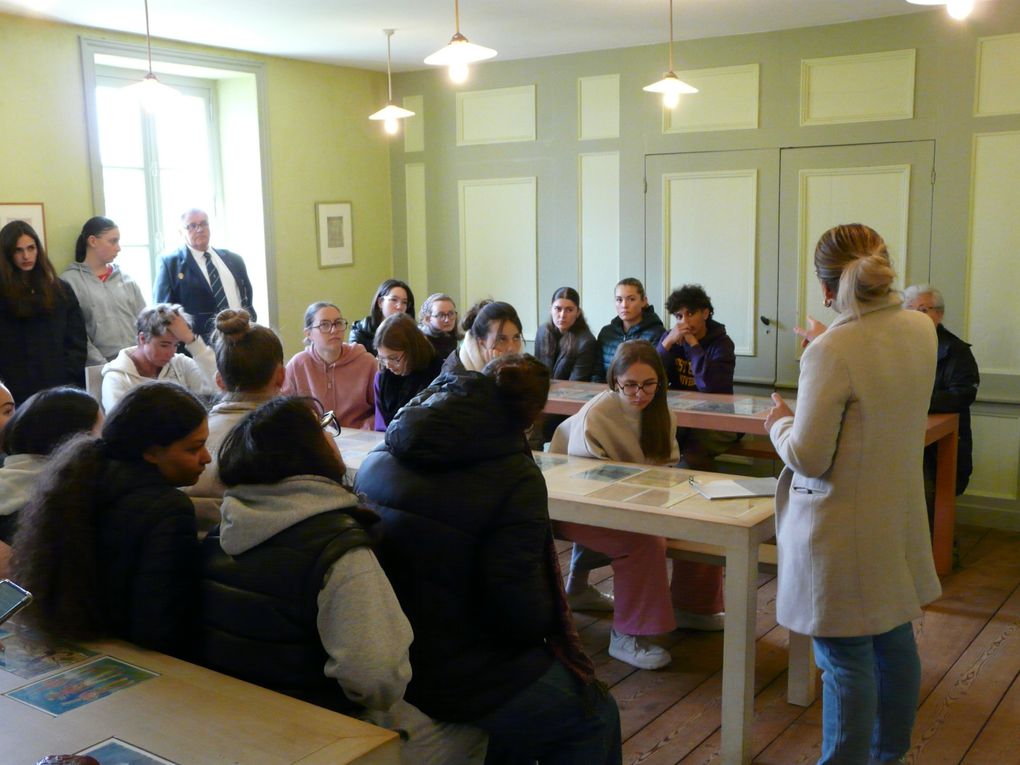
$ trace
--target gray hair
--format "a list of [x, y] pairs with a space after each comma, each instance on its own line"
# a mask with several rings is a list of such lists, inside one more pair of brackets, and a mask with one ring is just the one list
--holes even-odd
[[189, 327], [192, 326], [192, 317], [184, 311], [183, 307], [179, 304], [161, 303], [149, 308], [145, 308], [139, 313], [136, 323], [137, 332], [143, 335], [146, 343], [154, 337], [162, 336], [165, 332], [176, 316], [180, 316], [188, 323]]
[[196, 208], [188, 208], [181, 212], [179, 220], [181, 225], [183, 225], [187, 217], [191, 215], [196, 213], [200, 213], [204, 215], [208, 218], [208, 212], [200, 208]]
[[906, 287], [903, 293], [903, 301], [906, 306], [925, 295], [931, 295], [935, 304], [934, 308], [944, 314], [945, 304], [942, 293], [932, 285], [927, 284], [911, 285]]

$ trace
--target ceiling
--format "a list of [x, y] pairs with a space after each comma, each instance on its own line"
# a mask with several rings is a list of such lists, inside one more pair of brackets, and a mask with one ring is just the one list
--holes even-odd
[[[454, 0], [148, 0], [152, 37], [383, 71], [387, 55], [383, 28], [394, 28], [393, 51], [394, 71], [424, 69], [423, 58], [444, 45], [454, 32]], [[461, 0], [461, 32], [473, 42], [496, 49], [503, 60], [663, 43], [668, 37], [668, 0]], [[927, 10], [900, 0], [674, 0], [676, 38], [680, 40], [786, 29], [882, 17]], [[0, 12], [57, 20], [71, 24], [145, 35], [144, 0], [0, 0]]]

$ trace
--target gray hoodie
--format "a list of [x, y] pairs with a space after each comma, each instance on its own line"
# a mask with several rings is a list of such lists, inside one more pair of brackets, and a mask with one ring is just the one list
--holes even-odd
[[145, 306], [145, 300], [137, 283], [121, 271], [117, 265], [113, 265], [111, 275], [104, 281], [98, 278], [86, 264], [76, 262], [67, 266], [61, 277], [75, 293], [85, 320], [87, 340], [87, 365], [103, 364], [114, 358], [121, 349], [135, 345], [137, 341], [136, 317]]
[[38, 482], [49, 458], [48, 456], [25, 454], [7, 455], [0, 470], [0, 515], [10, 515], [21, 511], [27, 504], [34, 487]]

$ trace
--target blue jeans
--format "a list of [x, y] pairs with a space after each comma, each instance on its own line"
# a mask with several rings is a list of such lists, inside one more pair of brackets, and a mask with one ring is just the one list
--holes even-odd
[[554, 661], [545, 674], [496, 710], [470, 723], [489, 733], [489, 744], [485, 765], [514, 765], [537, 762], [541, 765], [619, 765], [622, 761], [622, 745], [619, 712], [614, 699], [607, 693], [591, 711], [583, 709], [581, 683], [558, 661]]
[[921, 667], [911, 624], [907, 622], [881, 635], [844, 638], [813, 638], [817, 666], [823, 671], [823, 732], [821, 765], [865, 765], [869, 763], [896, 761], [908, 752], [919, 696]]

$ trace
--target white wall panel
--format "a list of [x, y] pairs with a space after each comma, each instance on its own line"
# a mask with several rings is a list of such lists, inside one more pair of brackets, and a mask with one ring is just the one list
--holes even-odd
[[699, 89], [698, 94], [682, 95], [677, 109], [664, 109], [664, 133], [675, 133], [716, 130], [753, 129], [758, 128], [759, 102], [759, 64], [682, 71], [677, 73], [680, 79]]
[[523, 322], [526, 339], [534, 340], [538, 310], [537, 293], [537, 179], [533, 177], [459, 181], [459, 200], [462, 300], [465, 307], [486, 296], [512, 303]]
[[1015, 416], [998, 416], [972, 412], [971, 416], [974, 447], [973, 451], [974, 471], [968, 486], [967, 495], [1013, 500], [1017, 499], [1018, 473], [1018, 461], [1020, 457], [1020, 420]]
[[[664, 283], [668, 291], [687, 283], [700, 283], [710, 296], [718, 319], [724, 323], [739, 355], [753, 356], [755, 352], [757, 221], [757, 170], [737, 170], [671, 174], [663, 175], [666, 220], [666, 243]], [[663, 316], [668, 325], [673, 324]]]
[[578, 140], [618, 138], [620, 134], [620, 99], [619, 86], [620, 78], [618, 73], [600, 76], [580, 77], [577, 82], [578, 96]]
[[975, 116], [985, 116], [1020, 113], [1020, 34], [1011, 34], [979, 39], [978, 45], [977, 78], [975, 104]]
[[408, 279], [413, 291], [421, 295], [419, 302], [432, 291], [428, 285], [427, 262], [427, 230], [425, 168], [424, 163], [405, 164], [405, 200], [407, 243]]
[[801, 125], [816, 125], [901, 119], [911, 119], [913, 115], [915, 67], [915, 50], [908, 49], [895, 51], [836, 57], [805, 59], [801, 61]]
[[536, 141], [536, 90], [534, 85], [478, 91], [464, 91], [456, 93], [457, 125], [457, 146], [500, 143]]
[[[580, 287], [582, 306], [589, 324], [596, 331], [614, 317], [613, 302], [614, 287], [619, 280], [620, 200], [620, 165], [618, 152], [580, 154], [578, 164], [578, 171]], [[542, 300], [547, 301], [550, 296], [542, 295]]]

